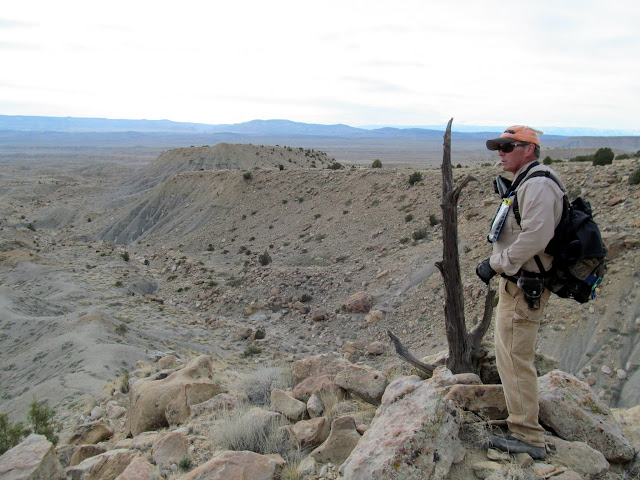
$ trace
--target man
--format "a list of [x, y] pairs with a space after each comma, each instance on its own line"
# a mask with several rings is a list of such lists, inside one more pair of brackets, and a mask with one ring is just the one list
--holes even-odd
[[[517, 125], [507, 128], [500, 137], [486, 142], [487, 149], [498, 152], [503, 170], [515, 176], [509, 192], [516, 191], [517, 204], [511, 206], [493, 247], [493, 255], [478, 266], [476, 272], [487, 285], [494, 275], [501, 274], [495, 333], [495, 348], [498, 371], [502, 382], [509, 415], [507, 421], [510, 432], [507, 436], [490, 435], [489, 442], [493, 447], [512, 453], [529, 453], [534, 459], [544, 459], [546, 455], [544, 429], [538, 424], [538, 407], [537, 373], [534, 364], [536, 336], [550, 292], [543, 287], [544, 272], [550, 269], [553, 258], [544, 252], [562, 216], [564, 192], [553, 179], [538, 175], [522, 182], [535, 171], [546, 171], [562, 184], [554, 171], [537, 162], [540, 152], [539, 132], [529, 127]], [[519, 223], [514, 211], [517, 207], [520, 218]]]

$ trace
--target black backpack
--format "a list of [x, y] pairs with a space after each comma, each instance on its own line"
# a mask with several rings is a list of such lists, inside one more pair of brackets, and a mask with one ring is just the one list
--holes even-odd
[[[563, 198], [563, 211], [561, 219], [554, 232], [554, 236], [545, 249], [545, 253], [554, 256], [551, 270], [545, 271], [537, 254], [534, 259], [545, 279], [545, 284], [550, 291], [563, 298], [572, 298], [580, 303], [585, 303], [596, 296], [595, 289], [601, 284], [606, 268], [606, 259], [607, 249], [603, 241], [599, 228], [593, 219], [591, 205], [579, 197], [570, 203], [566, 194]], [[523, 177], [516, 180], [510, 190], [513, 192], [518, 185], [531, 178], [543, 176], [549, 178], [561, 186], [556, 179], [547, 171], [536, 171], [527, 177]], [[518, 226], [521, 221], [516, 196], [513, 203], [514, 213]], [[528, 173], [529, 168], [524, 174]]]

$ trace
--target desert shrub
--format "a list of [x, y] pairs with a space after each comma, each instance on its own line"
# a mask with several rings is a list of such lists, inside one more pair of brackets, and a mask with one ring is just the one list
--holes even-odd
[[626, 154], [626, 153], [624, 154], [620, 154], [615, 157], [615, 160], [624, 160], [633, 158], [634, 157], [630, 154]]
[[250, 171], [247, 171], [243, 173], [243, 178], [246, 180], [248, 180], [252, 178], [252, 175]]
[[300, 298], [300, 302], [305, 303], [309, 302], [312, 300], [312, 296], [308, 294], [304, 293]]
[[125, 371], [124, 375], [121, 377], [120, 382], [119, 389], [121, 393], [125, 394], [129, 392], [129, 385], [130, 375], [128, 371]]
[[436, 216], [435, 214], [431, 214], [429, 218], [429, 222], [432, 227], [437, 225], [441, 222], [440, 221]]
[[593, 160], [593, 166], [601, 166], [605, 165], [612, 164], [615, 156], [611, 148], [607, 147], [599, 149], [595, 154]]
[[270, 405], [271, 392], [276, 388], [284, 390], [292, 387], [292, 379], [290, 369], [275, 367], [261, 367], [251, 372], [244, 374], [239, 381], [240, 388], [246, 395], [250, 403], [254, 405]]
[[190, 469], [192, 465], [192, 461], [189, 457], [185, 456], [185, 457], [181, 459], [178, 465], [178, 466], [181, 470], [186, 471]]
[[410, 185], [413, 185], [423, 179], [423, 177], [421, 173], [416, 171], [417, 172], [414, 172], [410, 175], [409, 180]]
[[0, 414], [0, 456], [8, 450], [19, 444], [23, 437], [24, 437], [30, 433], [28, 429], [24, 427], [21, 423], [11, 424], [7, 414]]
[[284, 166], [281, 164], [279, 164], [278, 167], [280, 171], [284, 170]]
[[62, 426], [58, 424], [54, 421], [55, 411], [48, 407], [48, 403], [46, 399], [39, 403], [34, 397], [29, 406], [29, 410], [27, 414], [27, 419], [33, 433], [43, 435], [52, 443], [56, 445], [59, 439], [56, 434], [61, 430]]
[[119, 335], [124, 335], [127, 333], [128, 329], [128, 328], [125, 324], [121, 323], [115, 328], [115, 332]]
[[415, 241], [417, 241], [423, 239], [427, 237], [427, 232], [426, 228], [419, 228], [419, 229], [413, 232], [412, 236]]
[[413, 220], [413, 218], [414, 218], [412, 214], [407, 214], [405, 217], [405, 222], [409, 222]]
[[569, 159], [569, 162], [593, 162], [594, 158], [594, 154], [590, 154], [592, 155], [580, 155]]
[[377, 159], [375, 160], [374, 160], [371, 166], [373, 168], [382, 168], [382, 164], [381, 160]]
[[30, 230], [35, 231], [36, 229], [34, 225], [32, 224], [34, 223], [29, 223], [26, 228], [28, 228]]
[[267, 264], [271, 263], [272, 259], [267, 250], [265, 250], [263, 254], [259, 255], [259, 263], [264, 266], [269, 265]]
[[284, 427], [289, 423], [282, 415], [274, 415], [267, 417], [259, 417], [248, 414], [248, 406], [243, 406], [230, 411], [225, 411], [212, 427], [211, 434], [212, 439], [218, 447], [225, 450], [242, 451], [251, 451], [262, 455], [279, 454], [286, 460], [294, 458], [299, 450], [299, 445]]
[[243, 352], [242, 356], [246, 358], [257, 354], [262, 353], [262, 349], [254, 345], [248, 345]]
[[265, 330], [261, 328], [258, 328], [255, 332], [254, 338], [258, 340], [263, 339], [265, 338], [266, 334]]
[[334, 162], [327, 167], [327, 168], [331, 169], [336, 170], [344, 168], [343, 165], [336, 161], [334, 161]]
[[403, 237], [400, 239], [400, 243], [403, 244], [405, 244], [409, 242], [411, 240], [407, 237]]
[[629, 182], [631, 185], [635, 185], [640, 184], [640, 169], [637, 169], [631, 174], [629, 178]]
[[545, 165], [550, 165], [555, 161], [549, 156], [548, 156], [544, 158], [543, 163]]
[[128, 262], [130, 260], [130, 256], [128, 252], [126, 251], [125, 251], [121, 254], [121, 258], [126, 262]]
[[114, 286], [118, 288], [123, 286], [123, 282], [119, 280], [117, 280], [114, 285]]

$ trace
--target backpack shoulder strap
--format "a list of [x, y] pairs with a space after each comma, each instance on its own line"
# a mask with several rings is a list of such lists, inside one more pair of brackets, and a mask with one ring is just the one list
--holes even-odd
[[[560, 183], [559, 183], [554, 176], [552, 176], [550, 171], [546, 170], [542, 171], [537, 171], [532, 173], [528, 177], [519, 179], [518, 185], [532, 178], [537, 177], [544, 177], [552, 179], [561, 189]], [[517, 192], [515, 192], [515, 188], [512, 188], [514, 196], [514, 198], [512, 206], [515, 218], [519, 227], [521, 224], [521, 216], [519, 210], [519, 206], [517, 196]], [[528, 173], [528, 169], [524, 174]]]

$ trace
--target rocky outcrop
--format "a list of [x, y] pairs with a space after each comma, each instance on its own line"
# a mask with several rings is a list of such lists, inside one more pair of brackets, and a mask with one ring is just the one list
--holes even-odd
[[336, 375], [335, 380], [336, 385], [344, 389], [348, 392], [356, 395], [365, 401], [374, 405], [379, 405], [381, 399], [388, 384], [388, 380], [382, 373], [368, 366], [350, 365]]
[[224, 451], [209, 461], [178, 479], [181, 480], [274, 480], [278, 463], [274, 460], [268, 457], [251, 452], [243, 451], [244, 452]]
[[183, 368], [165, 377], [161, 374], [139, 380], [132, 385], [130, 393], [130, 405], [127, 412], [125, 428], [128, 433], [135, 436], [142, 432], [169, 426], [166, 414], [167, 406], [178, 396], [185, 385], [197, 383], [212, 383], [213, 369], [212, 359], [208, 356], [200, 356], [191, 361]]
[[329, 436], [331, 429], [329, 423], [325, 417], [320, 417], [312, 419], [300, 421], [288, 428], [293, 435], [300, 443], [304, 447], [315, 447], [323, 443]]
[[293, 421], [298, 421], [302, 419], [306, 412], [306, 404], [294, 398], [290, 395], [282, 390], [278, 389], [274, 389], [271, 393], [271, 406], [273, 410], [280, 413], [290, 420]]
[[63, 469], [55, 454], [55, 449], [52, 443], [47, 440], [43, 435], [31, 434], [19, 444], [6, 452], [0, 457], [0, 479], [5, 480], [64, 480], [66, 477]]
[[539, 379], [540, 422], [548, 426], [563, 439], [573, 441], [584, 441], [591, 447], [601, 452], [609, 462], [622, 463], [632, 460], [634, 456], [634, 450], [629, 442], [623, 435], [619, 424], [615, 419], [607, 405], [597, 399], [587, 384], [568, 374], [559, 370], [554, 370]]
[[86, 444], [95, 444], [107, 440], [112, 437], [113, 433], [112, 429], [103, 423], [97, 422], [93, 422], [77, 427], [67, 444], [77, 445]]
[[184, 423], [190, 416], [192, 406], [206, 401], [214, 397], [222, 392], [222, 387], [216, 383], [204, 382], [198, 382], [182, 385], [177, 396], [169, 402], [165, 410], [165, 417], [170, 425], [178, 425]]
[[416, 376], [398, 378], [388, 386], [382, 398], [382, 402], [370, 427], [364, 434], [361, 441], [341, 467], [345, 480], [406, 480], [443, 479], [447, 477], [450, 467], [462, 446], [458, 436], [459, 425], [455, 409], [450, 401], [446, 401], [444, 391], [433, 381], [423, 381]]
[[335, 375], [344, 369], [348, 367], [351, 363], [336, 353], [327, 353], [306, 358], [294, 362], [292, 366], [292, 371], [293, 381], [295, 385], [310, 377], [318, 377], [324, 375]]
[[124, 471], [138, 454], [136, 451], [125, 449], [117, 449], [108, 451], [100, 455], [88, 458], [79, 464], [66, 469], [66, 473], [70, 480], [113, 480], [124, 472]]
[[173, 463], [178, 463], [187, 456], [189, 446], [189, 442], [185, 435], [179, 432], [171, 432], [155, 441], [152, 448], [152, 458], [155, 464], [160, 466], [169, 465]]
[[314, 450], [310, 454], [318, 463], [326, 463], [341, 464], [349, 455], [358, 444], [362, 436], [357, 431], [354, 419], [349, 416], [336, 418], [332, 423], [330, 434], [324, 443]]

